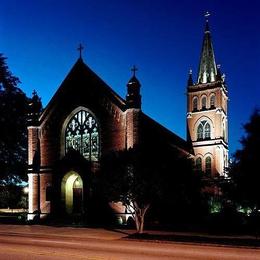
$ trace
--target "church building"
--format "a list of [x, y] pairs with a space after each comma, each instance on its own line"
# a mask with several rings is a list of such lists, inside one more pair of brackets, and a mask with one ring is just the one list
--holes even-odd
[[126, 97], [122, 98], [86, 65], [82, 59], [80, 50], [80, 56], [40, 116], [31, 112], [31, 120], [28, 129], [28, 172], [29, 194], [29, 208], [28, 219], [32, 220], [36, 216], [44, 217], [57, 212], [68, 215], [83, 212], [91, 195], [88, 185], [88, 176], [98, 171], [101, 156], [111, 151], [120, 151], [129, 149], [141, 143], [145, 146], [154, 142], [162, 143], [170, 149], [177, 150], [180, 155], [193, 157], [197, 168], [202, 170], [208, 176], [218, 177], [224, 175], [224, 169], [227, 165], [228, 155], [227, 132], [227, 89], [224, 79], [216, 65], [214, 55], [208, 23], [207, 20], [197, 83], [193, 83], [191, 72], [189, 76], [187, 92], [187, 113], [188, 137], [186, 141], [164, 127], [145, 114], [142, 110], [142, 98], [140, 93], [141, 85], [136, 76], [136, 68], [132, 68], [133, 74], [126, 87]]

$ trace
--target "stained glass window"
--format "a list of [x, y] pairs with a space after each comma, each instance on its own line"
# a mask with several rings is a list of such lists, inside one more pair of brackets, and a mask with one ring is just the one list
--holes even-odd
[[65, 132], [65, 150], [66, 154], [70, 149], [78, 150], [87, 160], [92, 161], [98, 161], [99, 157], [99, 144], [100, 144], [98, 128], [98, 123], [94, 115], [89, 112], [84, 110], [81, 110], [72, 117], [67, 125]]
[[197, 140], [199, 140], [210, 139], [211, 137], [211, 128], [209, 123], [205, 120], [204, 120], [198, 125], [197, 132]]

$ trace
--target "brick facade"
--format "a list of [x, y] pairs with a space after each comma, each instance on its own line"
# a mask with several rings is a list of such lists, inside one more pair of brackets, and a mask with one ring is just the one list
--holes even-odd
[[[65, 190], [73, 187], [74, 193], [74, 186], [83, 183], [80, 187], [83, 192], [83, 209], [87, 203], [88, 197], [91, 192], [88, 187], [88, 174], [95, 172], [99, 164], [98, 160], [90, 163], [79, 158], [70, 159], [65, 150], [65, 140], [66, 128], [72, 117], [78, 112], [83, 110], [91, 114], [97, 121], [100, 145], [100, 156], [111, 151], [117, 151], [131, 148], [140, 142], [141, 127], [147, 132], [158, 131], [157, 135], [163, 135], [170, 144], [174, 143], [187, 153], [189, 148], [186, 142], [147, 117], [141, 110], [140, 82], [134, 77], [128, 82], [128, 90], [127, 101], [121, 98], [92, 71], [91, 71], [80, 58], [76, 63], [47, 106], [40, 117], [37, 126], [28, 126], [29, 150], [28, 154], [29, 170], [29, 219], [33, 219], [40, 212], [40, 217], [57, 212], [66, 212], [66, 205], [64, 205], [68, 195]], [[74, 184], [68, 184], [69, 179], [73, 180]], [[149, 135], [144, 134], [143, 141]], [[70, 202], [74, 199], [69, 197]], [[47, 194], [50, 190], [51, 196]], [[51, 201], [48, 197], [52, 197]]]

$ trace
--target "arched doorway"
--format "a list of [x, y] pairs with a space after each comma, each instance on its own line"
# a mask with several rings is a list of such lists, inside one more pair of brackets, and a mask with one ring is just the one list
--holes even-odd
[[78, 173], [74, 171], [69, 171], [63, 178], [61, 184], [61, 198], [64, 204], [66, 213], [70, 215], [73, 214], [77, 214], [82, 213], [83, 207], [83, 182], [81, 177]]

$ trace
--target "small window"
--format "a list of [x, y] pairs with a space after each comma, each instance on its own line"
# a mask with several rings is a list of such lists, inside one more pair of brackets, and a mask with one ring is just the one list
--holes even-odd
[[215, 95], [212, 95], [210, 98], [210, 106], [211, 108], [215, 108]]
[[203, 126], [204, 125], [200, 124], [197, 129], [197, 139], [199, 140], [203, 140]]
[[211, 130], [210, 127], [209, 123], [207, 123], [205, 124], [204, 139], [210, 139]]
[[202, 171], [202, 160], [200, 157], [196, 159], [196, 170], [201, 171]]
[[202, 108], [203, 110], [206, 109], [206, 100], [207, 102], [206, 97], [203, 97], [202, 100]]
[[205, 170], [207, 175], [211, 175], [211, 157], [207, 156], [209, 157], [206, 157], [205, 164]]
[[193, 111], [197, 111], [198, 109], [198, 99], [196, 96], [193, 100]]

